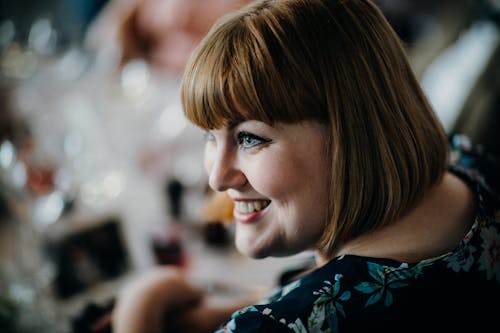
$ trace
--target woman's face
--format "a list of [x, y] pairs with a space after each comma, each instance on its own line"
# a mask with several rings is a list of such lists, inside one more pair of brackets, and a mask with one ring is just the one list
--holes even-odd
[[272, 126], [254, 120], [242, 122], [208, 132], [205, 153], [205, 165], [209, 175], [209, 185], [216, 191], [226, 191], [235, 203], [233, 212], [236, 224], [236, 245], [241, 252], [249, 256], [257, 258], [294, 254], [313, 247], [323, 233], [327, 212], [327, 202], [330, 164], [326, 151], [326, 127], [314, 122], [305, 122]]

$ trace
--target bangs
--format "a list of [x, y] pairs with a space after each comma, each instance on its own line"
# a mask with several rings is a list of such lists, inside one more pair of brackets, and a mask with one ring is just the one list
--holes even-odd
[[[238, 61], [242, 57], [235, 53], [243, 53], [240, 49], [244, 43], [239, 44], [236, 32], [229, 34], [225, 38], [213, 37], [217, 42], [202, 41], [187, 67], [182, 84], [181, 96], [185, 115], [194, 124], [205, 129], [214, 129], [244, 119], [252, 119], [268, 121], [266, 114], [259, 105], [259, 99], [255, 92], [255, 88], [242, 72], [250, 72], [249, 65]], [[225, 42], [220, 44], [221, 40]]]
[[313, 118], [319, 112], [311, 112], [311, 107], [320, 108], [318, 94], [311, 91], [311, 81], [303, 78], [314, 77], [308, 70], [296, 65], [289, 52], [284, 52], [290, 46], [283, 45], [285, 34], [280, 25], [264, 15], [241, 14], [237, 12], [227, 16], [218, 22], [194, 51], [187, 65], [181, 85], [181, 96], [184, 113], [192, 123], [204, 129], [216, 129], [231, 123], [246, 120], [258, 120], [272, 125], [277, 122], [292, 123]]

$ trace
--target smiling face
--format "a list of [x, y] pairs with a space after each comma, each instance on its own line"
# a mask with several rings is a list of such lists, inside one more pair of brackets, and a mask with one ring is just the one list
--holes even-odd
[[236, 245], [243, 254], [257, 258], [288, 255], [313, 248], [323, 232], [328, 208], [327, 203], [329, 176], [326, 148], [326, 128], [318, 123], [306, 121], [294, 124], [282, 124], [271, 126], [259, 121], [244, 121], [237, 124], [208, 132], [205, 153], [205, 165], [209, 175], [209, 184], [216, 191], [226, 191], [235, 203], [234, 214], [236, 225]]

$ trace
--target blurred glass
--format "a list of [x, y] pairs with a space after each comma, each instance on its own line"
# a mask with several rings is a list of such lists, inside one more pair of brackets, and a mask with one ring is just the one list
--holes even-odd
[[14, 145], [8, 140], [7, 140], [0, 144], [0, 166], [4, 169], [9, 169], [14, 163], [16, 153], [15, 150]]
[[138, 105], [144, 104], [150, 91], [150, 72], [149, 67], [144, 60], [136, 60], [126, 63], [121, 72], [121, 86], [125, 97]]
[[28, 38], [28, 44], [31, 49], [38, 53], [42, 55], [46, 55], [50, 54], [54, 52], [56, 48], [58, 38], [57, 33], [53, 27], [51, 21], [47, 18], [40, 18], [34, 22], [30, 30]]
[[12, 42], [15, 34], [15, 27], [13, 21], [9, 19], [6, 20], [0, 23], [0, 47], [4, 47]]

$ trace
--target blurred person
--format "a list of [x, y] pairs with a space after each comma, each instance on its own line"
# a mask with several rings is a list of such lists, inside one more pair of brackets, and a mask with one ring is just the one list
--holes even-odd
[[104, 10], [89, 31], [87, 43], [94, 49], [108, 46], [109, 42], [120, 49], [120, 63], [123, 64], [134, 59], [143, 59], [156, 68], [164, 72], [176, 74], [181, 73], [190, 53], [196, 45], [208, 31], [211, 25], [222, 15], [236, 9], [249, 2], [248, 0], [113, 0]]
[[309, 249], [316, 252], [316, 265], [310, 271], [304, 271], [266, 298], [227, 306], [214, 306], [206, 292], [191, 284], [183, 273], [172, 268], [155, 269], [127, 286], [119, 296], [113, 316], [113, 327], [116, 332], [319, 332], [480, 331], [498, 326], [496, 312], [500, 305], [500, 200], [498, 190], [490, 186], [489, 177], [482, 174], [486, 160], [484, 153], [463, 136], [455, 135], [448, 138], [415, 78], [400, 40], [376, 5], [369, 0], [259, 0], [219, 20], [192, 55], [183, 76], [182, 99], [185, 114], [190, 121], [206, 131], [205, 164], [212, 190], [226, 193], [233, 201], [233, 217], [236, 226], [235, 243], [240, 252], [254, 258], [292, 255]]

